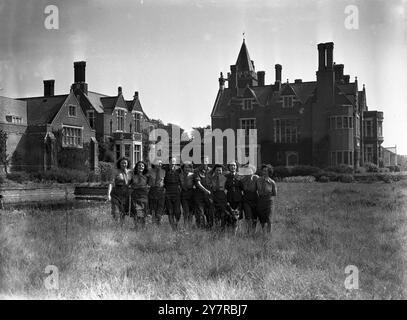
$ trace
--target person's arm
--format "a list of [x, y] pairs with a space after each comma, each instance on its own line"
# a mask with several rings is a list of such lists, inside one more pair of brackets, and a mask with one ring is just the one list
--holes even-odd
[[107, 196], [107, 201], [111, 201], [111, 197], [110, 194], [112, 190], [112, 183], [109, 183], [108, 187]]
[[272, 180], [272, 185], [273, 187], [272, 192], [272, 196], [276, 197], [277, 195], [277, 188], [276, 184], [274, 180]]

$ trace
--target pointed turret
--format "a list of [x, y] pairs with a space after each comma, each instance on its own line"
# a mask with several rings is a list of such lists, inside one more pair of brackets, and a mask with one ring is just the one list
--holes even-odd
[[236, 63], [239, 72], [246, 71], [253, 71], [254, 73], [255, 69], [253, 63], [253, 62], [250, 58], [250, 57], [244, 38], [243, 41]]

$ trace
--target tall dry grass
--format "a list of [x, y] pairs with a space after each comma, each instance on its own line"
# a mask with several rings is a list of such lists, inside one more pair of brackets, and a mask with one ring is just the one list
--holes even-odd
[[[36, 209], [2, 210], [0, 217], [0, 298], [49, 299], [235, 299], [406, 299], [406, 212], [407, 186], [406, 181], [392, 184], [378, 183], [369, 184], [311, 183], [280, 183], [271, 237], [267, 237], [258, 232], [253, 236], [223, 234], [199, 230], [182, 230], [174, 233], [166, 222], [159, 228], [150, 224], [142, 231], [132, 230], [132, 221], [128, 220], [122, 230], [111, 221], [108, 205], [92, 203], [88, 208]], [[345, 268], [348, 264], [359, 267], [359, 290], [345, 290]], [[44, 285], [46, 265], [56, 265], [59, 270], [59, 290], [47, 290]]]

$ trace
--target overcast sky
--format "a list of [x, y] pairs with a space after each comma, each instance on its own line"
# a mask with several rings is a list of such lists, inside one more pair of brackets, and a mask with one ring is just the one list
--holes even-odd
[[[292, 81], [297, 78], [313, 82], [317, 66], [317, 43], [334, 41], [334, 61], [345, 64], [345, 73], [358, 78], [360, 88], [366, 83], [368, 109], [384, 111], [384, 146], [398, 146], [398, 153], [407, 154], [407, 140], [404, 135], [407, 117], [407, 0], [368, 0], [360, 1], [294, 0], [290, 1], [196, 0], [125, 0], [121, 1], [93, 0], [70, 1], [50, 0], [0, 0], [0, 95], [11, 97], [36, 96], [43, 94], [43, 79], [55, 79], [56, 94], [67, 93], [73, 80], [73, 61], [87, 60], [86, 78], [90, 90], [116, 96], [118, 86], [122, 86], [125, 99], [131, 99], [135, 91], [139, 91], [144, 110], [150, 117], [177, 124], [186, 129], [210, 124], [210, 114], [218, 89], [218, 77], [222, 70], [225, 75], [236, 61], [244, 32], [249, 52], [257, 70], [266, 70], [266, 84], [274, 82], [274, 64], [279, 63], [283, 66], [282, 78]], [[59, 30], [47, 30], [44, 25], [46, 5], [57, 5], [59, 12]], [[359, 30], [345, 29], [345, 8], [349, 5], [356, 5], [359, 11]]]

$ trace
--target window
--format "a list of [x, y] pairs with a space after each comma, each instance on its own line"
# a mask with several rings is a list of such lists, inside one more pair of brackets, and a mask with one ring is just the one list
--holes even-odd
[[114, 121], [110, 120], [110, 135], [112, 135], [113, 131], [113, 122]]
[[274, 122], [274, 142], [277, 143], [297, 143], [298, 141], [298, 129], [297, 120], [295, 119], [275, 119]]
[[284, 96], [283, 99], [283, 108], [292, 108], [293, 106], [293, 104], [294, 96]]
[[116, 155], [116, 160], [120, 159], [121, 155], [121, 146], [120, 144], [116, 144], [115, 147], [116, 147], [115, 151]]
[[[134, 158], [135, 162], [137, 162], [141, 160], [141, 146], [139, 145], [134, 145]], [[160, 155], [156, 154], [158, 155], [156, 156], [161, 156], [161, 152], [160, 151]]]
[[331, 166], [341, 165], [342, 164], [349, 165], [353, 165], [354, 161], [353, 160], [353, 151], [345, 150], [346, 151], [335, 150], [337, 151], [333, 151], [332, 150], [330, 159]]
[[141, 133], [141, 115], [140, 113], [136, 113], [134, 114], [135, 122], [135, 132], [139, 133], [140, 131]]
[[360, 119], [358, 114], [356, 117], [355, 126], [356, 136], [358, 136], [359, 137], [361, 133], [360, 130]]
[[348, 117], [343, 117], [343, 128], [346, 129], [348, 128]]
[[367, 162], [373, 162], [373, 145], [371, 144], [365, 144], [364, 147], [364, 161]]
[[349, 117], [348, 120], [349, 118], [348, 122], [349, 120], [349, 128], [353, 128], [353, 117]]
[[76, 107], [75, 105], [69, 105], [68, 108], [68, 115], [71, 117], [75, 117], [77, 116], [77, 112]]
[[88, 112], [87, 110], [87, 117], [91, 128], [94, 129], [95, 129], [95, 115], [93, 110], [89, 110]]
[[245, 130], [245, 135], [249, 135], [250, 131], [248, 130], [252, 129], [256, 129], [256, 119], [252, 118], [254, 119], [240, 119], [241, 124], [240, 128]]
[[62, 142], [64, 147], [82, 147], [82, 128], [67, 126], [63, 126], [63, 140]]
[[252, 110], [253, 108], [252, 104], [252, 100], [250, 99], [247, 99], [243, 100], [243, 108], [241, 109], [246, 110]]
[[124, 129], [124, 123], [125, 111], [123, 110], [117, 110], [117, 130], [119, 131], [123, 131]]
[[342, 129], [342, 117], [336, 117], [336, 129]]
[[382, 137], [382, 121], [378, 121], [378, 137]]
[[124, 152], [125, 158], [126, 156], [129, 160], [130, 159], [131, 151], [130, 152], [131, 148], [131, 144], [125, 144], [125, 148]]
[[365, 137], [371, 137], [373, 136], [372, 119], [365, 119], [364, 122], [364, 128], [363, 126], [364, 131], [364, 133], [363, 131]]
[[6, 117], [6, 121], [9, 123], [18, 124], [22, 124], [22, 118], [18, 116], [11, 115], [7, 115]]

